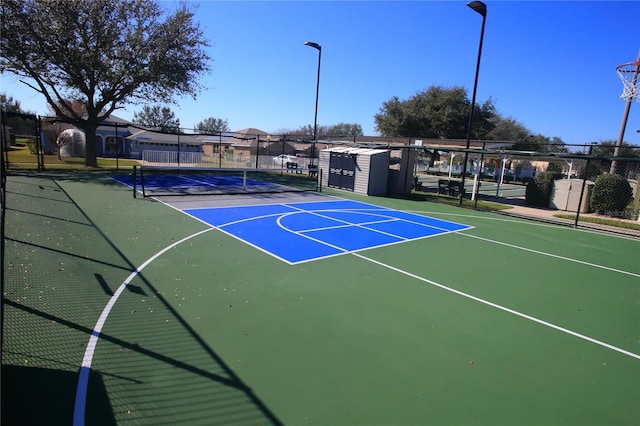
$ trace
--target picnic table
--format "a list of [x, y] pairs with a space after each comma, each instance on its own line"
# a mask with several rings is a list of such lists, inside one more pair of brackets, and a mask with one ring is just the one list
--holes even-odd
[[461, 194], [464, 195], [464, 188], [461, 180], [455, 179], [438, 179], [438, 194], [444, 194], [452, 196], [457, 196]]
[[296, 162], [286, 162], [286, 167], [288, 172], [302, 173], [302, 171], [298, 169], [298, 163]]

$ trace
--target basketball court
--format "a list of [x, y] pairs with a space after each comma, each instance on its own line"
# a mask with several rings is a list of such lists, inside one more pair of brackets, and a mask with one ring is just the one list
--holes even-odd
[[53, 417], [66, 424], [533, 424], [636, 424], [640, 419], [636, 405], [640, 397], [640, 309], [638, 239], [629, 239], [424, 202], [363, 196], [343, 191], [241, 195], [132, 198], [130, 189], [106, 176], [63, 173], [9, 176], [6, 308], [3, 379], [15, 392], [3, 393], [6, 423], [37, 424]]
[[254, 206], [207, 208], [184, 210], [187, 214], [211, 226], [290, 264], [305, 262], [381, 247], [468, 229], [468, 226], [451, 222], [393, 210], [359, 202], [337, 199], [317, 202], [275, 204]]
[[[255, 145], [255, 170], [241, 169], [177, 171], [134, 175], [79, 171], [46, 172], [38, 155], [38, 172], [16, 170], [3, 177], [2, 423], [8, 425], [71, 424], [75, 426], [128, 424], [207, 425], [640, 425], [640, 240], [415, 200], [359, 195], [354, 156], [331, 153], [326, 168], [258, 171], [259, 135]], [[614, 175], [631, 102], [639, 99], [640, 53], [636, 61], [617, 66], [626, 106], [610, 172]], [[467, 5], [483, 17], [461, 182], [449, 187], [464, 192], [487, 5], [474, 0]], [[482, 182], [472, 196], [522, 197], [525, 186]], [[389, 161], [377, 170], [372, 154], [366, 173], [389, 172]], [[305, 42], [318, 51], [317, 119], [321, 45]], [[320, 188], [322, 169], [327, 170], [329, 190]], [[439, 177], [422, 177], [423, 181], [442, 188]], [[403, 172], [405, 190], [413, 177]], [[380, 180], [381, 193], [385, 193], [389, 182]]]

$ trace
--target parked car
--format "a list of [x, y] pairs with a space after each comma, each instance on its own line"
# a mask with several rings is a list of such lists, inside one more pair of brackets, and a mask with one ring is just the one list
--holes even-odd
[[275, 165], [286, 167], [287, 162], [295, 163], [296, 161], [296, 157], [289, 155], [285, 154], [281, 154], [273, 158], [273, 161]]

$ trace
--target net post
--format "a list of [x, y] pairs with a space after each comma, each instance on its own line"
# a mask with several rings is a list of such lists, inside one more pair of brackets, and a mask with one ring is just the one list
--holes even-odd
[[143, 198], [146, 198], [145, 185], [144, 180], [144, 176], [143, 169], [144, 168], [140, 167], [140, 184], [142, 191]]
[[317, 188], [318, 192], [322, 192], [322, 176], [323, 170], [320, 168], [318, 168], [318, 172], [317, 177], [318, 180], [316, 186], [317, 184]]
[[135, 165], [133, 166], [132, 177], [133, 197], [133, 198], [137, 198], [137, 165]]
[[246, 191], [247, 172], [246, 170], [243, 170], [243, 191]]

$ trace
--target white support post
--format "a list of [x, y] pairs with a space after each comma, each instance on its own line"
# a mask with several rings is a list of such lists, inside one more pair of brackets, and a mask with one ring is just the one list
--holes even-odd
[[478, 176], [477, 172], [474, 176], [474, 178], [472, 194], [471, 200], [474, 201], [476, 198], [476, 196], [478, 188]]
[[498, 198], [499, 196], [500, 187], [503, 183], [506, 164], [506, 161], [511, 157], [508, 157], [503, 154], [501, 154], [502, 163], [501, 168], [500, 178], [498, 181], [498, 183], [495, 197]]

